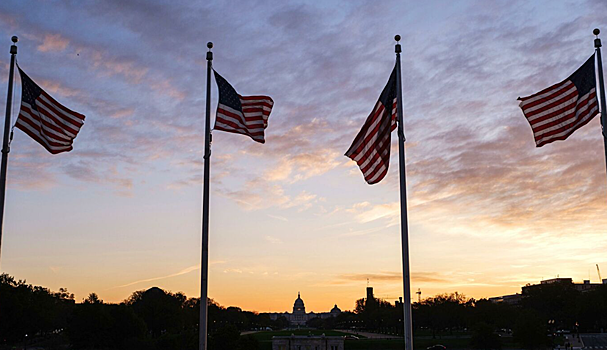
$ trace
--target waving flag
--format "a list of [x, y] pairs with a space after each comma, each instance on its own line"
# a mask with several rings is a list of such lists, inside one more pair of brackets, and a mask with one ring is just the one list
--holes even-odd
[[264, 132], [268, 124], [268, 119], [274, 103], [272, 99], [268, 96], [241, 96], [235, 90], [224, 78], [214, 71], [215, 79], [217, 83], [219, 91], [219, 100], [214, 129], [229, 132], [247, 135], [251, 137], [254, 141], [265, 143]]
[[73, 142], [84, 123], [85, 116], [69, 109], [59, 103], [43, 90], [18, 67], [21, 78], [22, 86], [22, 99], [20, 111], [15, 126], [24, 132], [40, 144], [48, 151], [53, 154], [71, 151]]
[[363, 126], [345, 155], [355, 161], [361, 169], [364, 177], [368, 184], [375, 184], [382, 180], [385, 176], [388, 170], [390, 157], [391, 133], [396, 127], [397, 113], [397, 104], [396, 67], [395, 67], [373, 110], [365, 122]]
[[559, 140], [565, 140], [576, 130], [586, 124], [598, 114], [598, 104], [596, 91], [595, 64], [595, 55], [592, 55], [581, 67], [565, 80], [533, 95], [521, 98], [520, 107], [531, 126], [537, 147]]

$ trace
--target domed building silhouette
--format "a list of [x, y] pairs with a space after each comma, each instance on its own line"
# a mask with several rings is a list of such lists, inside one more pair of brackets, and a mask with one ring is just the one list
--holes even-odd
[[298, 296], [294, 303], [292, 313], [287, 312], [281, 313], [268, 313], [270, 319], [275, 320], [281, 317], [285, 317], [289, 321], [292, 326], [305, 326], [307, 321], [315, 318], [319, 318], [323, 319], [331, 317], [335, 317], [341, 313], [341, 311], [336, 304], [330, 312], [316, 313], [314, 312], [306, 313], [304, 301], [301, 298], [300, 292], [298, 292]]

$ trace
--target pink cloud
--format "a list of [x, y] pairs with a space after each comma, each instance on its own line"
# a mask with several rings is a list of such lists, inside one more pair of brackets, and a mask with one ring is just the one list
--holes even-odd
[[38, 50], [42, 52], [60, 52], [65, 50], [69, 44], [69, 40], [59, 34], [45, 34], [42, 44], [37, 47]]

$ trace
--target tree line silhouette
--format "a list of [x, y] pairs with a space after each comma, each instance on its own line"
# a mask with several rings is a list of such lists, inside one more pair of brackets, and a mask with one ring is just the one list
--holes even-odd
[[[79, 303], [65, 288], [55, 292], [41, 286], [34, 286], [3, 273], [0, 277], [0, 349], [10, 349], [14, 346], [39, 346], [48, 349], [58, 349], [70, 344], [73, 349], [198, 349], [198, 333], [199, 298], [189, 298], [182, 293], [168, 292], [155, 287], [144, 291], [136, 291], [122, 303], [104, 303], [94, 292]], [[556, 340], [551, 335], [561, 331], [572, 332], [602, 332], [607, 329], [607, 284], [582, 292], [578, 291], [571, 284], [555, 283], [528, 288], [518, 305], [492, 302], [486, 299], [474, 300], [457, 293], [437, 295], [412, 304], [414, 336], [423, 334], [430, 337], [441, 337], [465, 334], [470, 340], [470, 346], [479, 349], [500, 349], [503, 335], [512, 335], [519, 346], [528, 349], [543, 348]], [[237, 307], [224, 307], [209, 299], [209, 350], [252, 350], [261, 348], [259, 342], [251, 335], [240, 335], [243, 330], [278, 330], [288, 328], [290, 323], [283, 317], [273, 320], [266, 314], [244, 311]], [[308, 327], [320, 329], [342, 329], [397, 334], [402, 334], [402, 307], [380, 299], [358, 299], [352, 311], [345, 311], [336, 317], [309, 320]]]

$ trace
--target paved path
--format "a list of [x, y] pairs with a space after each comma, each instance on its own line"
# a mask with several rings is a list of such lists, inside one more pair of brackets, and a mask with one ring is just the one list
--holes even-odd
[[338, 329], [337, 331], [348, 333], [356, 335], [360, 335], [371, 339], [402, 339], [402, 337], [392, 335], [382, 334], [376, 333], [364, 332], [349, 330]]
[[[607, 349], [607, 334], [603, 333], [597, 333], [593, 334], [580, 334], [582, 349]], [[573, 338], [575, 337], [570, 337]]]
[[240, 333], [242, 335], [244, 335], [256, 333], [261, 331], [245, 331]]

